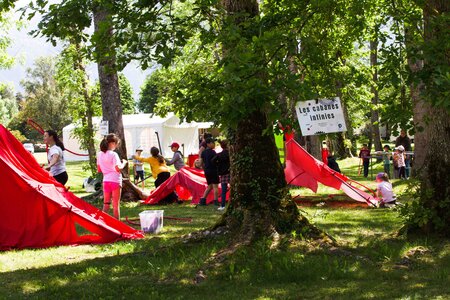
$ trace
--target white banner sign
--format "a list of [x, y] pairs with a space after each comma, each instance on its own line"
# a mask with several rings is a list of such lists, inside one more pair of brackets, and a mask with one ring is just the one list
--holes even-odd
[[296, 104], [296, 111], [301, 130], [304, 136], [317, 135], [321, 134], [346, 131], [346, 127], [340, 99], [337, 97], [332, 99], [325, 99], [301, 101]]
[[105, 136], [109, 134], [109, 122], [106, 120], [102, 120], [100, 123], [99, 127], [99, 131], [102, 136]]

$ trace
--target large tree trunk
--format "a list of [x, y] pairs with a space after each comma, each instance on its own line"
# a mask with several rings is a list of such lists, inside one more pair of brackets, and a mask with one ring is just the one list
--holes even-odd
[[[263, 133], [271, 127], [264, 112], [257, 111], [253, 113], [246, 119], [239, 122], [232, 145], [231, 152], [232, 167], [231, 200], [225, 220], [232, 231], [235, 231], [238, 240], [249, 242], [278, 233], [283, 234], [303, 230], [308, 234], [319, 236], [320, 232], [309, 224], [308, 220], [300, 214], [289, 193], [285, 179], [283, 168], [281, 164], [273, 135]], [[266, 163], [261, 164], [262, 160]]]
[[[95, 35], [97, 35], [97, 41], [95, 51], [97, 62], [102, 103], [103, 120], [109, 121], [109, 133], [115, 133], [120, 138], [121, 142], [118, 147], [117, 150], [121, 159], [127, 159], [127, 153], [122, 116], [122, 107], [120, 97], [120, 93], [118, 77], [116, 65], [116, 55], [113, 40], [113, 31], [111, 23], [111, 15], [105, 7], [103, 3], [95, 2], [93, 9], [94, 25]], [[122, 172], [123, 179], [122, 200], [136, 200], [145, 198], [141, 191], [131, 182], [129, 175], [128, 164]]]
[[[414, 100], [414, 118], [417, 127], [415, 137], [415, 170], [421, 184], [420, 194], [422, 207], [419, 213], [422, 217], [425, 211], [429, 217], [425, 219], [425, 224], [417, 224], [421, 229], [427, 232], [439, 232], [450, 236], [450, 217], [450, 150], [450, 114], [445, 108], [433, 106], [429, 103], [428, 95], [434, 92], [432, 78], [427, 78], [423, 83], [415, 86], [411, 91]], [[450, 49], [447, 42], [449, 38], [448, 29], [450, 25], [448, 19], [445, 23], [441, 18], [440, 22], [435, 22], [435, 19], [450, 12], [450, 0], [427, 0], [424, 6], [424, 25], [425, 47], [433, 47], [431, 54], [427, 48], [423, 67], [429, 72], [436, 72], [435, 68], [439, 68], [439, 64], [450, 64]], [[421, 66], [420, 61], [409, 60], [413, 72], [418, 70]]]
[[378, 41], [377, 37], [373, 37], [370, 43], [370, 60], [372, 71], [372, 85], [371, 89], [372, 93], [372, 98], [371, 121], [371, 131], [373, 143], [376, 151], [382, 151], [382, 147], [381, 140], [379, 124], [379, 114], [377, 106], [379, 101], [378, 86]]
[[307, 136], [306, 139], [306, 148], [309, 153], [317, 159], [321, 161], [322, 161], [321, 144], [320, 136]]
[[[320, 236], [320, 232], [314, 226], [310, 225], [307, 219], [300, 214], [288, 191], [283, 169], [273, 135], [267, 133], [272, 126], [268, 120], [267, 115], [262, 111], [257, 110], [249, 114], [247, 118], [243, 118], [238, 124], [231, 145], [231, 202], [223, 219], [234, 234], [235, 240], [247, 244], [262, 238], [297, 231], [302, 231], [308, 235]], [[258, 15], [258, 2], [254, 0], [222, 0], [222, 4], [228, 14], [243, 13], [242, 18], [235, 19], [236, 25]], [[224, 56], [233, 44], [224, 43]], [[247, 100], [250, 104], [253, 100], [249, 95]], [[263, 74], [259, 75], [264, 78]]]

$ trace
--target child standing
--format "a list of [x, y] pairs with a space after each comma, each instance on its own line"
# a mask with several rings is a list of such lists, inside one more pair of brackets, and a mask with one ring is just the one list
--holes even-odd
[[126, 166], [127, 160], [124, 159], [121, 161], [117, 153], [113, 151], [117, 148], [120, 141], [118, 137], [114, 134], [108, 134], [100, 143], [100, 151], [97, 156], [97, 171], [103, 173], [103, 190], [104, 198], [103, 211], [108, 213], [112, 199], [114, 217], [120, 220], [120, 201], [122, 182], [121, 170]]
[[401, 145], [395, 148], [395, 149], [397, 153], [398, 175], [399, 179], [406, 179], [406, 173], [405, 154], [404, 155], [405, 148]]
[[388, 174], [384, 173], [378, 173], [376, 177], [376, 182], [378, 183], [377, 188], [377, 197], [379, 198], [380, 202], [380, 207], [384, 207], [386, 205], [384, 204], [391, 205], [396, 204], [396, 198], [393, 192], [392, 185], [389, 181]]
[[[159, 154], [159, 149], [155, 147], [150, 148], [151, 157], [146, 158], [134, 155], [133, 158], [139, 161], [149, 163], [151, 168], [153, 178], [155, 179], [155, 184], [156, 189], [158, 187], [168, 179], [170, 178], [170, 173], [163, 156]], [[167, 204], [172, 203], [177, 201], [177, 195], [173, 192], [167, 196], [158, 203]]]
[[228, 148], [228, 140], [223, 140], [219, 142], [223, 151], [217, 154], [213, 160], [217, 165], [218, 174], [220, 178], [221, 190], [221, 206], [217, 209], [221, 211], [225, 209], [226, 200], [226, 196], [231, 177], [230, 174], [230, 160]]
[[170, 145], [171, 150], [175, 153], [174, 154], [171, 160], [166, 159], [166, 163], [168, 166], [173, 165], [174, 165], [175, 169], [178, 171], [185, 166], [184, 159], [182, 154], [179, 150], [180, 145], [178, 143], [174, 142]]
[[[144, 182], [145, 176], [144, 171], [144, 167], [142, 162], [135, 159], [133, 159], [134, 170], [135, 178], [134, 176], [135, 182], [136, 185], [137, 183], [137, 182], [141, 181], [141, 186], [143, 190], [145, 187], [145, 180]], [[137, 147], [135, 155], [140, 157], [143, 150], [141, 147]]]
[[390, 175], [390, 162], [391, 156], [390, 151], [391, 149], [389, 145], [385, 145], [383, 148], [382, 159], [383, 157], [384, 173], [386, 173], [390, 179], [391, 176]]
[[370, 151], [368, 148], [367, 144], [363, 144], [359, 154], [359, 158], [361, 159], [363, 163], [364, 173], [364, 177], [368, 177], [370, 161]]
[[218, 206], [218, 191], [219, 177], [217, 167], [213, 159], [216, 155], [215, 149], [215, 143], [214, 139], [210, 137], [205, 140], [207, 148], [201, 153], [201, 159], [206, 179], [208, 185], [200, 201], [199, 205], [204, 206], [206, 205], [206, 199], [211, 190], [213, 189], [214, 195], [214, 204]]

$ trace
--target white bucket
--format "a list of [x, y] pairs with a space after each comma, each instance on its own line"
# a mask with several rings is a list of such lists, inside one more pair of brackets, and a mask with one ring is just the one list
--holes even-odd
[[147, 210], [140, 213], [139, 214], [140, 219], [141, 229], [144, 233], [154, 233], [156, 234], [160, 232], [163, 227], [163, 216], [164, 210]]

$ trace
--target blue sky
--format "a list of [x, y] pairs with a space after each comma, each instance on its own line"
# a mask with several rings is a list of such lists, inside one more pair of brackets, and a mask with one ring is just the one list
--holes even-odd
[[[16, 92], [24, 91], [20, 85], [20, 81], [25, 78], [26, 69], [32, 67], [34, 60], [41, 56], [53, 56], [58, 54], [62, 48], [58, 44], [55, 48], [43, 38], [33, 38], [27, 33], [35, 29], [40, 17], [36, 17], [28, 22], [25, 27], [19, 30], [14, 29], [10, 31], [10, 37], [12, 40], [12, 44], [8, 51], [9, 54], [17, 58], [17, 63], [10, 70], [0, 70], [0, 82], [13, 84]], [[140, 88], [144, 81], [147, 74], [151, 72], [150, 70], [142, 71], [136, 63], [132, 63], [125, 68], [123, 72], [130, 82], [133, 88], [136, 100], [139, 94]], [[93, 82], [98, 78], [97, 67], [93, 64], [87, 67], [89, 77]], [[19, 0], [18, 7], [28, 4], [29, 0]], [[21, 13], [17, 12], [14, 14], [15, 19], [19, 19]], [[58, 1], [49, 1], [53, 3]]]

